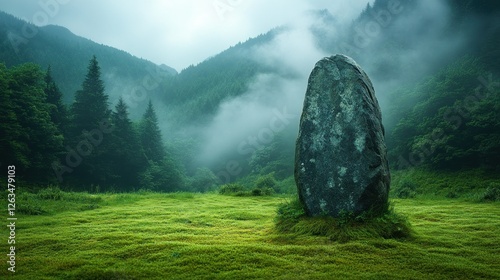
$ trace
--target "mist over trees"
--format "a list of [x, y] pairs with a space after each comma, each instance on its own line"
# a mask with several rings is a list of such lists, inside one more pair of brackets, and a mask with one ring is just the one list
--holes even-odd
[[395, 98], [399, 99], [403, 97], [414, 100], [415, 105], [403, 114], [398, 114], [401, 118], [388, 136], [389, 156], [395, 168], [406, 168], [426, 164], [436, 168], [456, 170], [481, 167], [494, 170], [498, 167], [500, 135], [500, 117], [495, 113], [500, 107], [500, 98], [497, 85], [493, 80], [493, 73], [486, 70], [485, 65], [476, 58], [464, 57], [440, 72], [434, 77], [419, 84], [414, 88], [408, 90], [401, 96]]
[[[176, 128], [197, 140], [199, 152], [199, 165], [208, 165], [223, 182], [257, 174], [291, 174], [293, 164], [288, 153], [293, 146], [298, 118], [309, 71], [319, 58], [335, 53], [345, 53], [353, 57], [368, 73], [373, 80], [382, 110], [392, 169], [427, 167], [450, 170], [478, 167], [494, 170], [498, 168], [496, 161], [499, 142], [497, 138], [498, 121], [493, 113], [498, 103], [498, 37], [500, 25], [498, 19], [499, 5], [492, 1], [399, 1], [397, 6], [391, 5], [395, 1], [377, 0], [366, 8], [353, 23], [341, 27], [327, 10], [314, 11], [300, 20], [243, 43], [180, 73], [175, 79], [177, 81], [189, 76], [190, 83], [181, 84], [183, 96], [193, 96], [195, 101], [203, 99], [203, 106], [177, 98], [179, 86], [166, 91], [167, 104], [172, 104], [168, 116], [175, 119]], [[296, 116], [286, 128], [287, 137], [281, 140], [275, 132], [266, 140], [264, 133], [273, 114], [266, 113], [284, 105]], [[231, 89], [230, 84], [241, 84], [240, 80], [244, 75], [232, 75], [235, 66], [242, 70], [253, 68], [253, 79], [246, 79], [246, 88]], [[255, 137], [259, 148], [249, 154], [242, 153], [239, 147]], [[214, 84], [210, 82], [221, 77], [231, 77], [227, 81]], [[201, 79], [194, 78], [192, 73], [209, 74]], [[185, 117], [174, 111], [194, 112]], [[222, 100], [215, 94], [224, 94]], [[481, 86], [479, 95], [474, 91]], [[293, 59], [294, 54], [302, 59]], [[256, 160], [266, 158], [258, 164]]]
[[[499, 170], [500, 120], [498, 116], [500, 64], [498, 49], [500, 34], [500, 5], [494, 1], [399, 1], [396, 7], [388, 0], [377, 0], [365, 8], [354, 21], [341, 25], [328, 10], [310, 11], [301, 18], [234, 46], [177, 74], [114, 49], [75, 36], [63, 28], [46, 26], [26, 45], [19, 45], [19, 53], [14, 55], [10, 45], [0, 46], [0, 56], [4, 62], [0, 69], [1, 101], [0, 144], [2, 163], [16, 162], [28, 181], [42, 183], [49, 182], [77, 190], [102, 191], [131, 191], [141, 189], [160, 191], [209, 191], [224, 183], [236, 182], [252, 186], [260, 178], [274, 178], [279, 184], [290, 179], [293, 173], [294, 144], [308, 76], [316, 61], [331, 54], [344, 53], [353, 57], [366, 71], [373, 81], [382, 110], [391, 167], [396, 170], [423, 166], [437, 170], [459, 170], [479, 168], [494, 172]], [[2, 13], [3, 24], [0, 30], [0, 38], [4, 38], [24, 22]], [[83, 63], [94, 54], [88, 65]], [[83, 51], [74, 46], [83, 45]]]

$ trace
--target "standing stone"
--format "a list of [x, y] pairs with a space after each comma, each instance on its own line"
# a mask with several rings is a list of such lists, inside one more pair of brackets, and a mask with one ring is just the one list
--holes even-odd
[[295, 176], [299, 197], [309, 216], [329, 215], [335, 217], [344, 212], [357, 214], [370, 210], [379, 213], [384, 211], [387, 206], [390, 178], [384, 139], [384, 130], [381, 120], [381, 114], [371, 81], [363, 70], [349, 57], [342, 55], [336, 55], [321, 60], [316, 64], [309, 78], [296, 146]]

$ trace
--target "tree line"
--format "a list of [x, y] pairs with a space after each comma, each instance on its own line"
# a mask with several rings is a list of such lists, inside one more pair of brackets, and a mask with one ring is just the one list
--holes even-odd
[[9, 68], [0, 63], [0, 142], [1, 166], [15, 165], [21, 180], [37, 185], [56, 184], [73, 190], [94, 191], [132, 191], [140, 188], [158, 191], [175, 191], [184, 188], [186, 179], [182, 170], [174, 161], [164, 146], [155, 110], [151, 101], [139, 122], [133, 122], [129, 117], [128, 108], [122, 98], [111, 110], [101, 75], [99, 64], [95, 56], [90, 61], [80, 90], [76, 92], [74, 102], [68, 107], [63, 102], [63, 95], [52, 77], [50, 66], [45, 72], [36, 64], [28, 63]]

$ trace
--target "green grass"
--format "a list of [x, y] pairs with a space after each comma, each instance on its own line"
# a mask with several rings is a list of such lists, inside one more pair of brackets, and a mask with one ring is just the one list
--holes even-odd
[[[397, 212], [407, 216], [415, 231], [413, 239], [406, 240], [375, 238], [363, 238], [345, 243], [334, 242], [329, 237], [277, 232], [274, 222], [277, 206], [287, 200], [283, 197], [237, 197], [214, 194], [157, 194], [148, 192], [139, 194], [62, 194], [61, 198], [52, 199], [50, 195], [33, 195], [30, 201], [38, 203], [43, 211], [40, 215], [18, 214], [16, 233], [17, 279], [320, 279], [500, 279], [498, 259], [500, 252], [500, 206], [499, 202], [477, 203], [454, 199], [404, 199], [392, 201]], [[4, 262], [0, 278], [10, 275]], [[2, 227], [1, 236], [8, 236], [6, 227]], [[7, 246], [5, 241], [1, 247], [5, 257]]]
[[385, 239], [406, 239], [411, 238], [413, 234], [410, 223], [406, 217], [395, 212], [393, 208], [388, 205], [383, 213], [377, 213], [370, 211], [365, 212], [359, 215], [355, 215], [351, 212], [341, 212], [339, 216], [335, 218], [330, 216], [307, 217], [302, 205], [298, 198], [279, 205], [275, 221], [277, 230], [282, 233], [295, 233], [301, 235], [313, 235], [326, 236], [332, 241], [345, 242], [362, 239], [376, 238], [381, 237]]
[[392, 172], [391, 192], [390, 193], [392, 197], [408, 198], [417, 197], [423, 197], [431, 199], [439, 198], [460, 198], [475, 201], [500, 200], [500, 173], [477, 169], [460, 171], [451, 171], [447, 172], [440, 170], [430, 170], [423, 168], [412, 169]]

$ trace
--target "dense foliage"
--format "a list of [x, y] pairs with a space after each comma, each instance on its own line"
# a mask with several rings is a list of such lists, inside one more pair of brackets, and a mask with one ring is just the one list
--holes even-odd
[[477, 167], [498, 168], [500, 153], [500, 118], [498, 112], [500, 108], [500, 88], [493, 73], [486, 71], [483, 65], [476, 59], [464, 58], [453, 64], [430, 79], [403, 93], [396, 99], [407, 98], [416, 103], [404, 113], [399, 113], [400, 120], [388, 136], [391, 161], [398, 168], [404, 168], [426, 164], [442, 169], [456, 169]]
[[[289, 29], [279, 28], [234, 46], [219, 54], [174, 75], [165, 75], [168, 70], [125, 53], [76, 36], [63, 28], [52, 26], [37, 28], [37, 36], [26, 41], [21, 40], [19, 29], [32, 25], [0, 12], [0, 59], [5, 63], [0, 68], [0, 151], [3, 165], [15, 162], [26, 180], [37, 182], [53, 182], [79, 189], [129, 191], [141, 188], [162, 191], [214, 191], [220, 185], [237, 181], [249, 190], [254, 189], [257, 181], [271, 174], [276, 182], [273, 189], [277, 192], [293, 189], [294, 144], [297, 132], [293, 122], [264, 145], [257, 145], [249, 154], [229, 147], [217, 162], [208, 167], [196, 161], [205, 141], [201, 132], [214, 118], [224, 102], [244, 95], [260, 73], [272, 73], [281, 78], [289, 74], [256, 56], [255, 49], [267, 44]], [[456, 171], [473, 168], [483, 168], [493, 172], [498, 171], [500, 154], [500, 98], [499, 7], [498, 1], [447, 1], [450, 21], [436, 30], [420, 30], [418, 25], [407, 26], [411, 32], [401, 32], [398, 20], [407, 19], [418, 6], [418, 1], [399, 1], [404, 8], [400, 14], [393, 14], [383, 22], [378, 16], [387, 9], [392, 1], [378, 0], [370, 4], [351, 25], [332, 33], [329, 28], [338, 23], [326, 9], [314, 14], [320, 24], [311, 26], [318, 48], [328, 53], [342, 52], [352, 56], [374, 80], [405, 86], [390, 88], [392, 92], [376, 89], [382, 107], [390, 163], [394, 170], [422, 166], [437, 170]], [[414, 34], [430, 32], [437, 43], [445, 42], [465, 29], [470, 38], [462, 38], [462, 48], [452, 49], [441, 58], [429, 51], [419, 57], [425, 61], [406, 60], [405, 56], [423, 47]], [[365, 34], [366, 44], [359, 46], [359, 29], [376, 23], [380, 26], [376, 35]], [[101, 60], [92, 59], [87, 70], [84, 63], [94, 53]], [[402, 195], [413, 195], [409, 184]], [[130, 88], [137, 89], [137, 96], [131, 96]], [[123, 89], [117, 90], [116, 84], [124, 84]], [[39, 69], [52, 65], [46, 72]]]
[[50, 68], [44, 73], [36, 64], [25, 64], [7, 69], [4, 65], [0, 65], [1, 102], [0, 143], [3, 165], [15, 165], [19, 175], [26, 182], [43, 185], [50, 182], [78, 190], [97, 191], [129, 191], [141, 188], [159, 191], [172, 191], [184, 189], [184, 176], [180, 169], [167, 153], [158, 126], [157, 118], [151, 101], [140, 124], [134, 124], [129, 118], [127, 106], [121, 98], [113, 111], [109, 108], [108, 99], [101, 76], [101, 70], [95, 55], [90, 61], [87, 74], [69, 110], [62, 102], [62, 95], [52, 77]]
[[63, 150], [63, 142], [64, 138], [57, 125], [52, 120], [55, 104], [48, 102], [47, 87], [44, 80], [45, 75], [36, 64], [26, 64], [8, 69], [2, 64], [0, 64], [0, 149], [2, 166], [15, 164], [19, 174], [27, 180], [44, 180], [50, 178], [51, 169], [50, 162], [56, 160]]
[[[500, 32], [500, 24], [496, 19], [500, 11], [500, 5], [495, 1], [450, 1], [451, 22], [443, 29], [442, 36], [459, 33], [465, 29], [473, 29], [479, 31], [480, 35], [469, 33], [470, 37], [465, 40], [463, 50], [449, 57], [445, 67], [436, 68], [433, 75], [408, 84], [388, 95], [392, 102], [387, 107], [385, 114], [389, 158], [393, 168], [400, 169], [423, 166], [439, 170], [460, 170], [474, 168], [485, 168], [491, 171], [498, 170], [498, 164], [500, 140], [500, 119], [496, 113], [500, 105], [500, 56], [498, 50], [498, 40]], [[380, 0], [374, 4], [385, 2]]]

